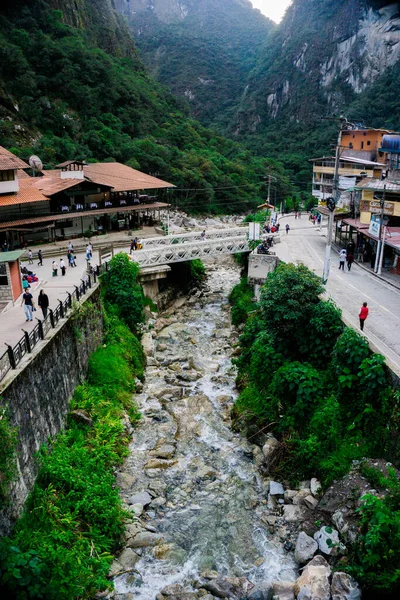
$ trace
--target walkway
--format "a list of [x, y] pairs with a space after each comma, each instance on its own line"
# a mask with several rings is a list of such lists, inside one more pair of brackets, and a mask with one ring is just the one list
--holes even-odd
[[[394, 278], [388, 278], [390, 283], [378, 278], [364, 268], [355, 263], [350, 272], [339, 272], [338, 253], [333, 249], [331, 253], [331, 269], [327, 287], [327, 293], [337, 304], [342, 310], [345, 321], [352, 325], [355, 329], [359, 329], [358, 313], [363, 301], [368, 302], [370, 313], [365, 325], [364, 333], [374, 348], [385, 356], [400, 376], [400, 289], [392, 285], [397, 283]], [[281, 242], [274, 249], [279, 257], [286, 262], [303, 263], [321, 277], [323, 272], [323, 263], [326, 238], [326, 231], [320, 232], [318, 228], [307, 221], [307, 217], [303, 216], [301, 220], [297, 220], [293, 217], [284, 217], [280, 220], [282, 225], [289, 223], [291, 229], [288, 235], [282, 233]]]

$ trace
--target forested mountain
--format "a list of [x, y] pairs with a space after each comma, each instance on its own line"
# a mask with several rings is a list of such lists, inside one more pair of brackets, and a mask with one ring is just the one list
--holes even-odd
[[[247, 150], [231, 140], [223, 138], [191, 119], [177, 100], [150, 77], [138, 57], [132, 37], [123, 19], [115, 9], [113, 0], [11, 0], [0, 7], [0, 143], [26, 159], [33, 152], [39, 155], [47, 166], [72, 158], [121, 161], [174, 183], [181, 191], [174, 192], [173, 199], [192, 210], [241, 210], [247, 206], [256, 206], [265, 196], [265, 185], [261, 179], [271, 162], [256, 158]], [[278, 178], [278, 200], [292, 189], [279, 163], [271, 165]]]
[[249, 0], [117, 0], [117, 7], [127, 17], [144, 63], [156, 79], [170, 88], [173, 93], [186, 99], [190, 106], [191, 114], [207, 125], [211, 124], [225, 130], [229, 128], [233, 120], [237, 107], [245, 93], [249, 72], [255, 67], [258, 55], [269, 33], [274, 29], [275, 25], [258, 11], [254, 10]]

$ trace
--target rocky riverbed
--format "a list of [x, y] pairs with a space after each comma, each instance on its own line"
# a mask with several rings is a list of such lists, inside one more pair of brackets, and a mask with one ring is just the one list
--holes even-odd
[[[207, 284], [188, 298], [182, 298], [150, 325], [150, 330], [144, 335], [143, 343], [148, 359], [145, 386], [135, 397], [143, 416], [142, 422], [132, 435], [129, 457], [117, 478], [126, 507], [136, 518], [127, 526], [125, 548], [112, 566], [110, 574], [116, 590], [110, 595], [117, 600], [186, 600], [224, 598], [258, 600], [291, 600], [299, 593], [298, 598], [332, 598], [338, 600], [360, 596], [333, 596], [333, 583], [330, 568], [322, 556], [316, 556], [299, 577], [298, 569], [314, 556], [319, 543], [303, 532], [301, 540], [298, 533], [313, 521], [319, 482], [305, 482], [296, 490], [284, 490], [281, 485], [261, 475], [261, 469], [275, 441], [269, 440], [263, 450], [231, 430], [230, 411], [235, 399], [235, 370], [231, 362], [232, 349], [237, 340], [237, 333], [230, 325], [229, 290], [239, 281], [239, 270], [232, 260], [226, 259], [223, 263], [209, 264]], [[322, 595], [303, 595], [295, 580], [304, 588], [310, 585], [322, 585]], [[350, 592], [356, 584], [350, 581]], [[335, 589], [345, 584], [340, 580]]]

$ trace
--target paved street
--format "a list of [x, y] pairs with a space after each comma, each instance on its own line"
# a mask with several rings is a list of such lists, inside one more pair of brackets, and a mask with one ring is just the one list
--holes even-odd
[[[364, 333], [380, 353], [384, 354], [400, 375], [400, 291], [379, 279], [354, 263], [349, 274], [345, 265], [345, 272], [339, 271], [338, 251], [332, 250], [331, 257], [331, 268], [329, 280], [327, 286], [327, 293], [338, 305], [342, 309], [345, 320], [359, 330], [358, 314], [362, 303], [366, 300], [370, 311], [365, 326]], [[281, 242], [273, 248], [277, 255], [287, 262], [302, 263], [314, 271], [317, 275], [322, 276], [326, 237], [319, 230], [309, 222], [304, 214], [301, 220], [290, 217], [282, 217], [281, 222]], [[288, 222], [291, 229], [288, 235], [284, 232], [284, 225]]]

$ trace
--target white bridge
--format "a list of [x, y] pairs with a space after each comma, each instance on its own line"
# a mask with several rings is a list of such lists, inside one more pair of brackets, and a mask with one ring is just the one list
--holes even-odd
[[194, 232], [186, 234], [172, 235], [163, 237], [143, 239], [143, 249], [134, 252], [132, 259], [142, 267], [149, 267], [179, 262], [190, 261], [196, 259], [203, 259], [223, 255], [240, 253], [250, 251], [248, 244], [248, 226], [228, 229], [207, 230], [205, 238], [202, 238], [201, 232]]

